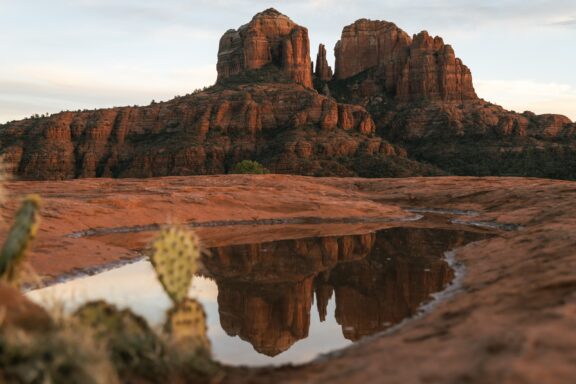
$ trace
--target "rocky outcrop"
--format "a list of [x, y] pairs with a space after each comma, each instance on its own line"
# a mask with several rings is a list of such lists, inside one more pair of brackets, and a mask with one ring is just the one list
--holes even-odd
[[331, 80], [333, 76], [332, 68], [329, 65], [327, 59], [325, 46], [321, 43], [319, 46], [316, 62], [316, 65], [314, 74], [317, 79], [321, 81], [326, 82]]
[[536, 115], [530, 112], [516, 113], [478, 98], [473, 87], [471, 72], [455, 55], [454, 50], [439, 37], [433, 37], [424, 31], [411, 37], [393, 23], [362, 19], [344, 28], [341, 39], [336, 46], [336, 72], [333, 81], [317, 85], [318, 91], [335, 97], [338, 101], [364, 106], [371, 114], [377, 126], [377, 134], [391, 142], [406, 149], [409, 156], [440, 168], [448, 173], [462, 175], [514, 175], [574, 179], [576, 175], [576, 142], [575, 138], [576, 126], [568, 118], [558, 115]]
[[[292, 84], [248, 84], [229, 88], [218, 86], [204, 92], [145, 107], [130, 107], [80, 112], [64, 112], [47, 118], [22, 120], [2, 127], [0, 137], [0, 145], [13, 172], [23, 179], [67, 179], [81, 177], [145, 177], [175, 175], [192, 175], [225, 173], [236, 163], [245, 159], [259, 160], [272, 171], [281, 173], [354, 175], [354, 160], [369, 156], [402, 158], [406, 153], [374, 135], [375, 126], [369, 114], [360, 106], [340, 104], [311, 90]], [[349, 165], [337, 158], [350, 159]]]
[[219, 47], [217, 68], [219, 81], [238, 74], [248, 70], [257, 70], [269, 65], [277, 67], [294, 81], [308, 88], [312, 88], [312, 77], [308, 30], [296, 24], [286, 16], [273, 9], [269, 9], [254, 16], [251, 22], [241, 27], [237, 30], [230, 30], [224, 34], [220, 41]]
[[471, 72], [455, 55], [454, 51], [450, 45], [446, 45], [440, 37], [431, 37], [425, 30], [412, 38], [393, 23], [362, 19], [344, 28], [341, 39], [335, 46], [336, 62], [336, 79], [343, 80], [356, 76], [366, 71], [371, 71], [369, 79], [381, 84], [385, 93], [399, 102], [428, 101], [459, 101], [472, 100], [477, 98], [472, 82]]

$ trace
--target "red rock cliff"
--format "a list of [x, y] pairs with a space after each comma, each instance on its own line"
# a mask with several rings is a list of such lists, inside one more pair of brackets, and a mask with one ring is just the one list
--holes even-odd
[[455, 55], [451, 46], [445, 44], [440, 37], [433, 38], [424, 31], [412, 38], [393, 23], [362, 19], [344, 28], [341, 39], [335, 46], [336, 62], [336, 78], [340, 80], [347, 79], [370, 69], [374, 78], [384, 82], [386, 93], [402, 102], [426, 100], [435, 101], [461, 101], [477, 99], [473, 86], [471, 72]]
[[269, 9], [254, 16], [251, 22], [241, 27], [237, 30], [230, 30], [224, 34], [220, 41], [217, 68], [219, 81], [247, 70], [253, 70], [262, 68], [268, 65], [274, 65], [280, 69], [296, 82], [312, 89], [312, 77], [308, 30], [296, 24], [286, 16], [273, 9]]

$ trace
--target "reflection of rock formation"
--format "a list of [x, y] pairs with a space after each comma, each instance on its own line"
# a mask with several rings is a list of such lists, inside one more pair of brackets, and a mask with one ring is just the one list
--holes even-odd
[[205, 261], [206, 267], [215, 278], [219, 289], [218, 302], [222, 328], [230, 335], [239, 337], [250, 342], [256, 350], [267, 355], [274, 356], [286, 350], [297, 341], [307, 337], [310, 323], [310, 312], [312, 303], [314, 276], [321, 272], [332, 268], [340, 262], [364, 259], [370, 252], [375, 239], [375, 234], [351, 236], [288, 240], [258, 244], [231, 246], [211, 249], [212, 257]]
[[444, 252], [472, 241], [482, 239], [483, 235], [472, 233], [444, 230], [396, 228], [378, 233], [375, 245], [369, 257], [359, 262], [339, 265], [330, 272], [330, 278], [325, 285], [334, 289], [336, 301], [336, 319], [341, 326], [345, 337], [353, 340], [382, 331], [406, 318], [414, 315], [421, 304], [429, 299], [432, 293], [440, 291], [449, 284], [453, 277], [453, 272], [442, 257]]
[[365, 258], [371, 251], [375, 238], [374, 232], [368, 234], [337, 237], [328, 237], [288, 240], [258, 244], [236, 245], [217, 248], [211, 250], [212, 256], [204, 262], [212, 275], [219, 281], [223, 279], [233, 279], [237, 281], [248, 281], [262, 283], [292, 282], [334, 267], [339, 262], [358, 260]]
[[242, 339], [250, 342], [258, 352], [271, 356], [275, 356], [291, 347], [295, 342], [308, 336], [308, 331], [310, 323], [310, 311], [313, 294], [313, 278], [308, 278], [301, 281], [275, 284], [259, 284], [240, 282], [231, 282], [227, 280], [218, 282], [219, 290], [218, 301], [221, 326], [231, 336], [238, 336]]
[[397, 228], [364, 235], [287, 240], [268, 243], [222, 247], [213, 249], [211, 258], [205, 261], [207, 269], [217, 282], [219, 290], [218, 301], [221, 325], [227, 333], [249, 341], [257, 351], [272, 356], [287, 350], [292, 344], [308, 335], [311, 308], [314, 294], [320, 319], [326, 320], [328, 303], [334, 295], [336, 300], [336, 319], [342, 325], [344, 336], [352, 340], [380, 331], [414, 313], [420, 304], [428, 299], [431, 293], [441, 290], [452, 278], [452, 271], [441, 258], [444, 251], [480, 238], [478, 234], [441, 230]]

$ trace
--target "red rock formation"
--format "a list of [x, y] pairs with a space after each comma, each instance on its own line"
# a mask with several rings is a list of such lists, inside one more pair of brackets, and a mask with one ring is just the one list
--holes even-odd
[[286, 16], [273, 9], [269, 9], [254, 16], [251, 22], [241, 27], [237, 30], [230, 30], [224, 34], [220, 41], [217, 68], [219, 81], [241, 73], [246, 70], [253, 70], [260, 69], [268, 65], [274, 65], [280, 69], [296, 82], [312, 89], [312, 75], [308, 33], [307, 29], [296, 24]]
[[[307, 31], [273, 9], [257, 14], [246, 26], [226, 32], [221, 41], [218, 62], [218, 83], [205, 91], [144, 107], [130, 107], [78, 112], [64, 112], [45, 118], [27, 119], [0, 126], [0, 151], [13, 174], [26, 179], [67, 179], [81, 177], [140, 177], [226, 173], [237, 161], [258, 160], [273, 172], [322, 176], [398, 177], [450, 173], [473, 175], [499, 174], [569, 178], [576, 176], [566, 164], [576, 157], [576, 125], [563, 116], [513, 113], [476, 98], [470, 72], [439, 37], [433, 38], [424, 31], [412, 38], [392, 23], [362, 19], [345, 28], [336, 47], [336, 73], [331, 80], [324, 47], [319, 47], [315, 83], [322, 95], [312, 90], [312, 74]], [[516, 158], [502, 155], [508, 152], [519, 154]], [[505, 172], [498, 168], [506, 160]], [[546, 164], [545, 172], [535, 164]], [[534, 166], [526, 169], [527, 158]], [[503, 142], [503, 138], [513, 140], [512, 144]], [[420, 161], [407, 159], [408, 155]]]
[[340, 104], [331, 99], [293, 84], [259, 84], [236, 85], [232, 88], [217, 86], [207, 91], [144, 107], [127, 107], [84, 112], [64, 112], [47, 118], [22, 120], [3, 127], [0, 132], [0, 147], [15, 174], [26, 179], [67, 179], [79, 177], [144, 177], [174, 175], [190, 175], [224, 173], [236, 163], [245, 159], [259, 160], [273, 172], [314, 174], [318, 171], [351, 176], [354, 172], [335, 159], [339, 156], [352, 159], [361, 156], [404, 156], [403, 152], [377, 137], [373, 137], [375, 126], [369, 114], [360, 106]]
[[335, 47], [336, 59], [336, 79], [344, 80], [368, 70], [373, 71], [372, 78], [383, 81], [386, 93], [401, 102], [408, 102], [424, 100], [435, 101], [461, 101], [477, 99], [472, 83], [471, 72], [455, 55], [451, 46], [445, 44], [440, 37], [433, 38], [424, 31], [412, 38], [393, 23], [362, 19], [344, 28], [341, 39]]
[[290, 19], [274, 10], [267, 10], [255, 16], [251, 22], [235, 31], [228, 31], [221, 39], [218, 66], [218, 83], [205, 91], [144, 107], [130, 107], [78, 112], [65, 112], [45, 118], [24, 120], [3, 126], [0, 131], [0, 146], [11, 172], [24, 179], [67, 179], [79, 177], [145, 177], [175, 175], [224, 174], [236, 163], [246, 159], [259, 161], [273, 172], [318, 175], [354, 176], [362, 174], [366, 159], [375, 158], [384, 165], [375, 167], [377, 176], [394, 176], [400, 174], [419, 174], [440, 171], [405, 159], [407, 153], [374, 136], [376, 127], [370, 115], [363, 107], [338, 103], [312, 90], [311, 66], [307, 30], [293, 23]]
[[[424, 31], [411, 38], [394, 24], [382, 21], [372, 21], [362, 19], [345, 28], [336, 47], [336, 79], [323, 86], [328, 90], [318, 88], [322, 93], [332, 95], [339, 101], [362, 105], [370, 112], [376, 124], [377, 133], [391, 142], [405, 148], [410, 156], [438, 167], [450, 173], [461, 175], [516, 175], [575, 179], [576, 175], [567, 164], [574, 164], [576, 155], [576, 125], [564, 116], [554, 115], [537, 116], [528, 112], [519, 114], [479, 99], [475, 94], [470, 71], [455, 55], [454, 50], [439, 37], [432, 37]], [[559, 142], [558, 138], [571, 138]]]
[[326, 82], [331, 80], [333, 76], [332, 68], [328, 65], [325, 46], [321, 43], [319, 46], [316, 62], [315, 74], [316, 78], [322, 81]]

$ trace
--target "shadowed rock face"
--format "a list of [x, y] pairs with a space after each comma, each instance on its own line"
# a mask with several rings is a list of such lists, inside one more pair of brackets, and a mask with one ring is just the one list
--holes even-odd
[[222, 36], [219, 46], [217, 70], [218, 70], [218, 81], [248, 70], [257, 70], [269, 65], [277, 67], [291, 79], [305, 87], [312, 88], [312, 75], [308, 33], [307, 29], [296, 24], [286, 16], [273, 9], [269, 9], [254, 16], [251, 22], [241, 27], [237, 30], [230, 30]]
[[16, 329], [21, 329], [27, 331], [46, 331], [54, 326], [53, 321], [48, 313], [41, 307], [31, 301], [26, 297], [17, 289], [8, 285], [4, 282], [0, 282], [0, 311], [2, 314], [2, 321], [0, 324], [0, 333], [7, 332], [15, 332]]
[[230, 336], [237, 336], [249, 342], [261, 353], [274, 356], [290, 348], [295, 342], [308, 336], [313, 299], [315, 294], [317, 308], [321, 321], [326, 320], [328, 301], [335, 296], [336, 306], [335, 317], [345, 337], [354, 340], [383, 330], [415, 314], [416, 309], [429, 299], [431, 293], [442, 290], [453, 278], [453, 272], [442, 258], [445, 251], [485, 237], [481, 234], [443, 230], [397, 228], [363, 235], [288, 240], [259, 244], [231, 246], [211, 249], [212, 257], [206, 259], [205, 264], [210, 274], [217, 282], [219, 291], [218, 300], [221, 325]]

